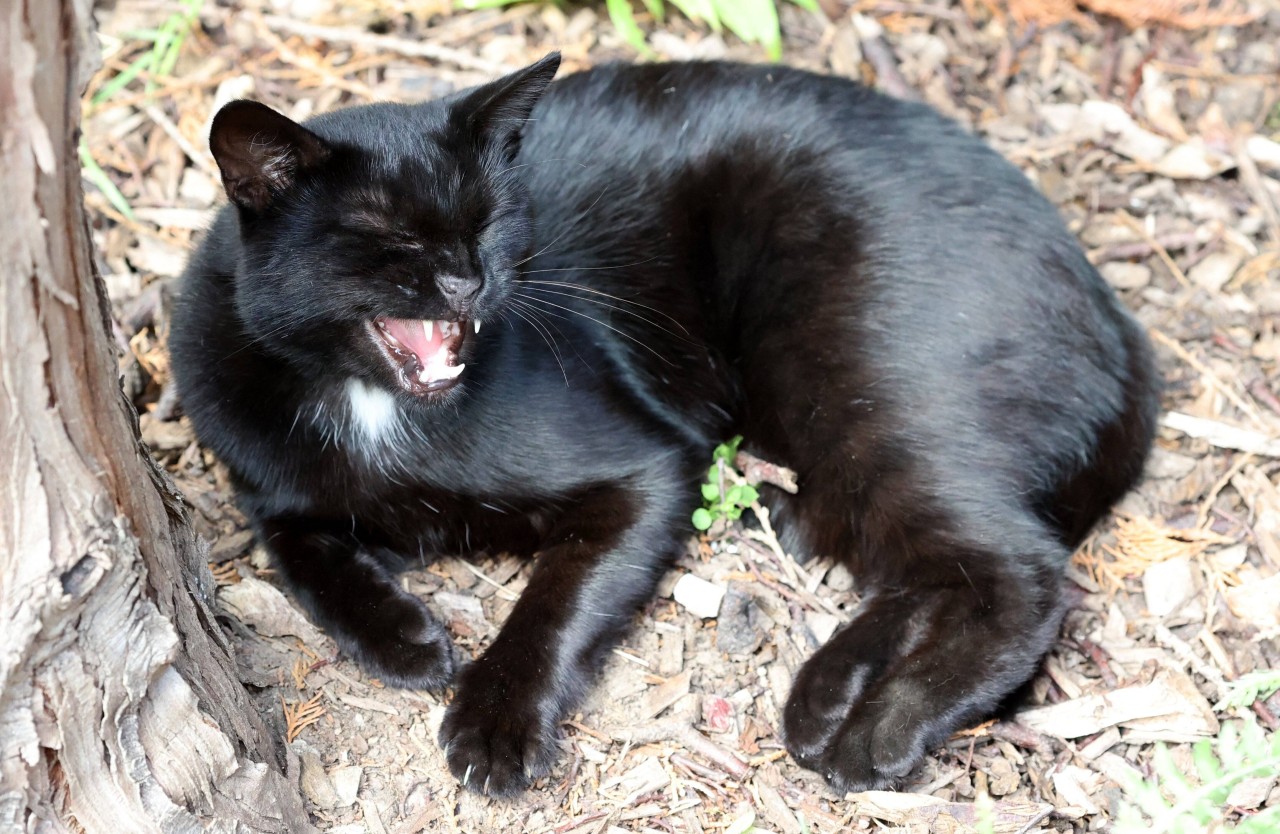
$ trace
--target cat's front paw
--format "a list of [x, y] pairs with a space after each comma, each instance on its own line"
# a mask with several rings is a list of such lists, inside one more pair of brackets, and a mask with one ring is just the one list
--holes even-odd
[[455, 697], [445, 715], [439, 737], [450, 771], [469, 790], [506, 798], [524, 791], [531, 783], [549, 772], [557, 756], [556, 716], [535, 697], [528, 695], [527, 679], [524, 686], [503, 674], [490, 672], [484, 658], [463, 672]]
[[454, 649], [448, 632], [417, 598], [398, 590], [384, 598], [356, 628], [330, 625], [329, 631], [344, 652], [352, 656], [367, 673], [390, 686], [437, 691], [444, 689], [452, 680], [455, 669]]

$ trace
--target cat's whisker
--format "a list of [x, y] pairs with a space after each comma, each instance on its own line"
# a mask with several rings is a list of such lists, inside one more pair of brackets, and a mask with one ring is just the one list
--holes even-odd
[[[675, 338], [691, 344], [693, 342], [688, 338], [635, 311], [592, 298], [580, 296], [555, 290], [537, 287], [527, 287], [531, 291], [552, 294], [594, 304], [604, 309], [615, 311], [619, 313], [631, 316]], [[648, 309], [645, 305], [636, 305]]]
[[596, 323], [644, 348], [664, 363], [672, 367], [677, 367], [674, 363], [642, 341], [619, 329], [607, 323], [567, 306], [561, 305], [542, 299], [530, 296], [526, 296], [516, 293], [527, 300], [536, 303], [558, 308]]
[[571, 164], [575, 164], [584, 169], [588, 167], [585, 163], [571, 160], [565, 157], [531, 161], [509, 167], [493, 173], [495, 177], [506, 173], [523, 168], [556, 162], [567, 162]]
[[622, 269], [646, 264], [656, 260], [658, 256], [654, 256], [643, 260], [625, 264], [612, 265], [589, 267], [566, 267], [537, 269], [520, 272], [521, 276], [541, 273], [554, 272], [579, 272], [609, 270]]
[[[550, 349], [560, 368], [567, 387], [569, 386], [568, 377], [561, 358], [552, 340], [549, 336], [549, 332], [544, 332], [532, 318], [520, 309], [513, 307], [512, 312], [526, 321], [541, 337]], [[513, 304], [520, 308], [528, 309], [519, 301], [512, 299]]]
[[545, 253], [561, 239], [571, 231], [575, 229], [583, 219], [590, 216], [595, 207], [611, 187], [607, 184], [602, 190], [600, 194], [586, 210], [582, 212], [558, 235], [542, 249], [520, 261], [516, 262], [513, 266], [518, 267]]
[[[574, 289], [594, 295], [599, 295], [613, 299], [619, 302], [641, 307], [667, 319], [681, 329], [688, 336], [688, 331], [679, 320], [664, 312], [654, 307], [609, 293], [569, 282], [555, 281], [550, 281], [543, 279], [522, 279], [518, 281], [523, 284], [539, 284]], [[534, 270], [527, 274], [548, 270]], [[638, 263], [646, 263], [654, 259], [653, 258]]]

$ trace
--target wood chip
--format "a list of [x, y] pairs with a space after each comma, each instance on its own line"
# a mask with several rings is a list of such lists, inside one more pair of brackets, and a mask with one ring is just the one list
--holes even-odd
[[324, 640], [323, 634], [304, 617], [289, 601], [280, 590], [251, 574], [243, 576], [239, 583], [218, 587], [217, 599], [226, 611], [261, 634], [270, 637], [294, 636], [302, 640], [305, 644], [314, 646], [322, 644]]
[[[976, 830], [979, 820], [977, 805], [973, 803], [951, 803], [933, 796], [882, 791], [867, 791], [846, 796], [855, 804], [855, 813], [903, 826], [924, 825], [929, 832], [966, 832]], [[1030, 830], [1053, 811], [1053, 805], [1014, 799], [996, 802], [992, 811], [995, 834], [1013, 834]]]
[[1023, 710], [1017, 717], [1019, 722], [1047, 735], [1070, 739], [1092, 734], [1116, 725], [1134, 725], [1149, 719], [1158, 719], [1158, 723], [1142, 724], [1145, 736], [1179, 741], [1198, 738], [1215, 734], [1219, 728], [1207, 701], [1181, 672], [1165, 669], [1149, 684], [1128, 687], [1101, 694], [1089, 695], [1048, 706]]
[[394, 716], [399, 716], [401, 712], [393, 706], [373, 699], [358, 696], [346, 693], [341, 693], [336, 696], [338, 700], [351, 706], [370, 711], [378, 712]]
[[645, 693], [642, 710], [643, 719], [653, 719], [681, 698], [689, 693], [692, 674], [689, 670], [672, 677]]

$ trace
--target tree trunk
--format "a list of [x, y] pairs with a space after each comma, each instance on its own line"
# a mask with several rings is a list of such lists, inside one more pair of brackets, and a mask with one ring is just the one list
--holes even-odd
[[111, 345], [109, 307], [89, 249], [76, 152], [80, 92], [97, 57], [88, 0], [0, 0], [0, 192], [5, 202], [0, 220], [0, 622], [0, 832], [311, 831], [297, 788], [295, 761], [282, 740], [265, 726], [236, 676], [232, 648], [214, 618], [212, 582], [181, 499], [140, 443], [136, 415], [120, 390], [117, 359]]

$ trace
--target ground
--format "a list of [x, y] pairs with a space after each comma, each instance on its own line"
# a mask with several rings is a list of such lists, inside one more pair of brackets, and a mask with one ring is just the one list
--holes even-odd
[[[297, 117], [357, 101], [422, 99], [478, 82], [560, 48], [566, 72], [634, 55], [597, 6], [532, 5], [453, 14], [444, 0], [229, 0], [190, 4], [119, 0], [98, 10], [106, 61], [85, 99], [86, 192], [101, 271], [112, 294], [124, 381], [140, 412], [143, 436], [188, 498], [208, 554], [246, 685], [296, 754], [302, 787], [319, 828], [344, 832], [487, 832], [744, 831], [799, 831], [981, 831], [986, 815], [997, 832], [1106, 830], [1138, 779], [1151, 779], [1156, 742], [1167, 742], [1177, 768], [1193, 774], [1190, 743], [1248, 715], [1274, 740], [1280, 695], [1234, 710], [1217, 704], [1235, 679], [1280, 661], [1280, 144], [1280, 12], [1259, 3], [1227, 4], [1233, 26], [1191, 28], [1197, 3], [1090, 2], [1092, 8], [1146, 12], [1155, 22], [1081, 14], [1056, 22], [1051, 14], [1073, 4], [1020, 0], [1013, 10], [983, 2], [824, 1], [822, 15], [787, 5], [782, 12], [785, 63], [859, 78], [897, 95], [919, 97], [970, 126], [1021, 167], [1055, 202], [1099, 269], [1152, 334], [1165, 383], [1163, 425], [1144, 480], [1078, 552], [1067, 585], [1073, 604], [1060, 640], [1019, 711], [959, 735], [929, 756], [902, 793], [838, 796], [784, 755], [776, 731], [792, 672], [857, 604], [848, 573], [820, 562], [798, 567], [753, 520], [696, 540], [602, 675], [593, 695], [564, 729], [560, 764], [525, 797], [504, 803], [458, 790], [434, 741], [445, 701], [429, 694], [388, 689], [365, 676], [291, 606], [231, 504], [225, 472], [195, 441], [171, 386], [163, 348], [174, 277], [222, 196], [205, 140], [210, 115], [227, 99], [252, 96]], [[446, 620], [465, 654], [475, 655], [490, 641], [528, 576], [521, 562], [499, 557], [474, 563], [449, 558], [404, 580]], [[670, 15], [662, 28], [639, 16], [658, 57], [764, 59], [760, 50]], [[176, 62], [111, 89], [112, 80], [151, 48], [142, 31], [179, 23], [183, 8], [198, 8], [198, 25], [175, 46]], [[1234, 822], [1280, 803], [1273, 768], [1218, 802]], [[686, 573], [727, 592], [715, 618], [701, 618], [672, 598], [671, 587]]]

